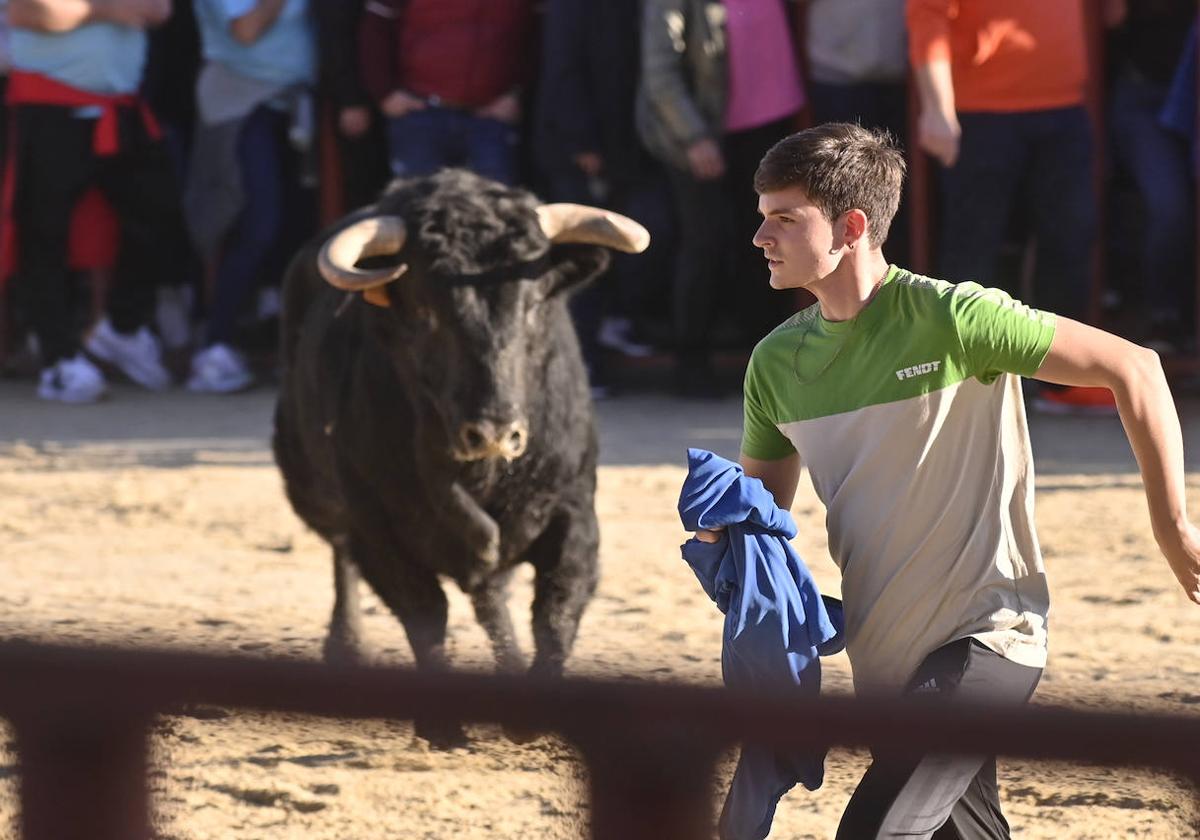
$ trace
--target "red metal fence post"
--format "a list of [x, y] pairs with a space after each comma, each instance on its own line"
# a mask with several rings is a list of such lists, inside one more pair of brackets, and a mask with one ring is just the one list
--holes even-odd
[[147, 736], [148, 716], [137, 713], [125, 714], [105, 710], [105, 714], [79, 713], [78, 709], [56, 708], [50, 713], [13, 718], [20, 757], [22, 826], [23, 840], [150, 840], [147, 782]]
[[591, 732], [575, 739], [589, 768], [592, 840], [696, 840], [714, 835], [712, 808], [712, 777], [716, 753], [712, 745], [703, 739], [679, 733], [647, 732], [631, 726], [621, 738], [613, 738], [611, 732]]

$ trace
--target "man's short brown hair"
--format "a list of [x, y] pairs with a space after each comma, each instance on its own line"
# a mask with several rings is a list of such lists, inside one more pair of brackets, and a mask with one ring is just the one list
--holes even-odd
[[869, 243], [878, 248], [885, 239], [899, 204], [906, 164], [903, 156], [888, 133], [849, 123], [826, 123], [793, 134], [779, 141], [765, 154], [754, 176], [754, 188], [760, 195], [798, 186], [831, 222], [847, 210], [859, 209], [866, 215], [869, 225]]

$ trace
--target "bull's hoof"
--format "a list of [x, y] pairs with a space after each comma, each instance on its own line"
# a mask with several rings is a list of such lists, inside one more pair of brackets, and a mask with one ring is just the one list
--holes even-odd
[[357, 634], [331, 634], [326, 637], [323, 647], [323, 658], [326, 663], [332, 665], [359, 665], [368, 661], [361, 642]]
[[415, 732], [417, 736], [427, 741], [431, 749], [446, 751], [467, 746], [469, 741], [461, 725], [456, 722], [417, 720], [414, 723]]
[[523, 727], [511, 726], [502, 726], [503, 733], [507, 739], [515, 744], [522, 745], [527, 744], [538, 738], [543, 733], [533, 729], [528, 729]]

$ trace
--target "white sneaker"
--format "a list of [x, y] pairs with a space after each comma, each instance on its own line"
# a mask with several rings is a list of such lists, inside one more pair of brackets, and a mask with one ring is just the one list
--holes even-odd
[[634, 358], [644, 358], [654, 354], [654, 347], [635, 341], [632, 337], [633, 324], [628, 318], [608, 317], [602, 320], [597, 333], [596, 340], [598, 344], [621, 353], [626, 356]]
[[97, 358], [114, 365], [133, 381], [151, 390], [163, 390], [170, 384], [171, 378], [161, 360], [161, 348], [157, 339], [146, 327], [142, 327], [132, 334], [121, 334], [113, 328], [107, 317], [99, 322], [85, 341], [85, 349]]
[[77, 354], [72, 358], [62, 359], [41, 371], [37, 394], [40, 398], [68, 403], [94, 403], [106, 394], [106, 382], [100, 370], [81, 354]]
[[197, 352], [193, 357], [191, 364], [191, 374], [186, 385], [189, 391], [205, 393], [229, 393], [245, 389], [253, 383], [254, 377], [241, 354], [225, 344], [218, 343]]

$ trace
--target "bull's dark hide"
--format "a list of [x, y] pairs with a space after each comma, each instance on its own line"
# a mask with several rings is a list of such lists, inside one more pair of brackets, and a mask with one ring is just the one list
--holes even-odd
[[[558, 676], [571, 649], [579, 620], [596, 584], [598, 532], [593, 503], [597, 445], [586, 377], [566, 305], [568, 291], [604, 270], [608, 253], [595, 246], [551, 244], [538, 226], [535, 197], [465, 173], [453, 171], [393, 185], [377, 203], [353, 216], [398, 215], [405, 219], [408, 237], [398, 258], [410, 269], [386, 287], [391, 306], [384, 308], [322, 282], [315, 264], [323, 236], [296, 255], [285, 282], [283, 318], [283, 378], [275, 419], [274, 451], [296, 513], [333, 547], [336, 596], [325, 655], [353, 659], [359, 654], [358, 578], [363, 577], [402, 622], [420, 667], [444, 667], [447, 605], [438, 576], [454, 580], [469, 596], [503, 670], [524, 669], [506, 604], [506, 587], [514, 566], [527, 561], [536, 568], [533, 672]], [[462, 738], [459, 728], [417, 724], [420, 733], [442, 744]]]

